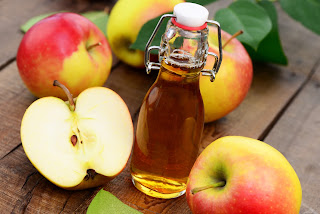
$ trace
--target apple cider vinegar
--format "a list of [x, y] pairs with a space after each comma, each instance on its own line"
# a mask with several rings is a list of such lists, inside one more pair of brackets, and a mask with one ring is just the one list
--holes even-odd
[[156, 83], [150, 88], [141, 108], [138, 120], [134, 149], [131, 166], [132, 175], [136, 186], [144, 192], [147, 191], [154, 197], [160, 197], [171, 196], [176, 197], [184, 193], [188, 176], [193, 164], [197, 157], [204, 121], [204, 116], [203, 103], [199, 88], [199, 75], [202, 68], [193, 69], [185, 68], [175, 68], [171, 65], [168, 65], [163, 61]]
[[[160, 69], [157, 79], [147, 93], [141, 107], [138, 119], [131, 163], [131, 170], [132, 180], [135, 187], [146, 194], [154, 197], [167, 199], [177, 197], [185, 193], [188, 176], [197, 157], [204, 125], [204, 108], [199, 86], [199, 80], [201, 72], [213, 80], [221, 62], [221, 32], [220, 27], [216, 22], [208, 21], [208, 10], [199, 5], [191, 3], [182, 3], [175, 6], [173, 15], [163, 15], [147, 44], [145, 62], [148, 74], [153, 69]], [[207, 22], [217, 25], [218, 32], [220, 57], [212, 53], [208, 53], [208, 46], [207, 37], [208, 33]], [[160, 46], [153, 46], [149, 47], [163, 19], [169, 16], [170, 18], [166, 30], [162, 37]], [[215, 56], [215, 64], [213, 70], [203, 70], [208, 54]], [[160, 63], [149, 62], [149, 56], [151, 49], [158, 49]]]

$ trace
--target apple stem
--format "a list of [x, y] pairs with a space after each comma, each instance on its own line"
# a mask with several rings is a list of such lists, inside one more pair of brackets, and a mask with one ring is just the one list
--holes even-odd
[[243, 30], [240, 30], [234, 34], [223, 44], [222, 49], [233, 39], [242, 34], [243, 34]]
[[104, 9], [104, 13], [109, 14], [110, 12], [110, 7], [105, 7]]
[[64, 91], [68, 98], [70, 106], [70, 110], [73, 111], [75, 110], [75, 104], [73, 100], [72, 94], [70, 92], [67, 88], [67, 87], [62, 84], [57, 80], [54, 80], [53, 85], [53, 86], [57, 86], [61, 88]]
[[191, 193], [194, 194], [195, 194], [201, 191], [212, 188], [221, 187], [225, 186], [226, 182], [225, 181], [221, 181], [216, 183], [215, 183], [205, 186], [201, 187], [197, 187], [191, 190]]
[[101, 44], [103, 43], [99, 42], [97, 43], [96, 43], [92, 45], [91, 44], [88, 48], [87, 46], [87, 51], [89, 51], [93, 48], [99, 46], [103, 45]]

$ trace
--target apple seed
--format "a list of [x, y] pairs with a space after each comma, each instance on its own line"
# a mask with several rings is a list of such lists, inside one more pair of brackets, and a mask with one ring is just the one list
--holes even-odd
[[77, 143], [77, 136], [76, 135], [72, 135], [71, 138], [71, 142], [74, 147]]

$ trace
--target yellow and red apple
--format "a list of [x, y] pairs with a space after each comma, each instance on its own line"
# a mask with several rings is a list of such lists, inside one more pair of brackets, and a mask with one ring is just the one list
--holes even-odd
[[[205, 114], [205, 122], [211, 122], [219, 119], [225, 116], [239, 106], [245, 97], [250, 88], [253, 74], [253, 68], [251, 59], [243, 45], [234, 37], [223, 49], [223, 58], [221, 66], [214, 82], [211, 82], [209, 77], [203, 76], [200, 77], [200, 89], [204, 104]], [[219, 57], [218, 47], [217, 32], [216, 28], [210, 26], [208, 39], [209, 47], [209, 52], [215, 52]], [[206, 64], [205, 69], [212, 69], [214, 61], [214, 58], [209, 56]], [[231, 35], [224, 31], [222, 31], [222, 44], [223, 44], [230, 39]]]
[[171, 12], [176, 4], [181, 3], [186, 1], [183, 0], [119, 0], [112, 9], [110, 15], [107, 28], [107, 36], [114, 54], [122, 61], [132, 66], [137, 67], [144, 67], [144, 52], [140, 50], [135, 50], [130, 48], [130, 45], [134, 43], [138, 35], [140, 30], [144, 24], [150, 20], [159, 16], [162, 14]]
[[[24, 150], [28, 158], [38, 171], [51, 182], [60, 187], [67, 189], [84, 189], [99, 186], [118, 175], [125, 167], [130, 155], [133, 143], [133, 126], [131, 117], [128, 108], [120, 96], [110, 89], [103, 87], [94, 87], [84, 90], [74, 101], [66, 88], [56, 81], [55, 85], [63, 87], [68, 95], [69, 102], [65, 102], [57, 97], [47, 97], [41, 98], [32, 103], [25, 113], [21, 123], [21, 139]], [[60, 88], [55, 87], [63, 92]]]
[[56, 79], [68, 87], [71, 93], [75, 96], [87, 88], [95, 86], [102, 86], [106, 80], [111, 70], [112, 58], [111, 49], [103, 33], [90, 21], [85, 17], [72, 13], [58, 13], [42, 20], [29, 29], [23, 38], [20, 44], [17, 55], [17, 65], [21, 77], [28, 89], [37, 97], [52, 96], [63, 98], [65, 100], [67, 99], [64, 93], [59, 89], [52, 86], [52, 82]]
[[236, 136], [221, 137], [205, 148], [196, 161], [190, 173], [186, 193], [188, 204], [193, 213], [198, 214], [207, 213], [216, 214], [236, 214], [240, 213], [253, 214], [259, 213], [298, 214], [301, 206], [302, 194], [301, 185], [298, 177], [293, 168], [287, 160], [278, 150], [263, 142], [251, 138]]

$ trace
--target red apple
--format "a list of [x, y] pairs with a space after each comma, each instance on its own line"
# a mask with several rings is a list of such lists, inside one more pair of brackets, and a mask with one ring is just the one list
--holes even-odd
[[[211, 82], [209, 78], [205, 76], [200, 76], [200, 88], [204, 104], [205, 114], [205, 122], [211, 122], [219, 119], [225, 116], [239, 106], [244, 99], [247, 93], [250, 88], [253, 74], [252, 62], [244, 46], [234, 37], [223, 49], [223, 60], [219, 71], [214, 82]], [[217, 30], [213, 27], [209, 27], [209, 34], [208, 38], [209, 48], [209, 52], [213, 52], [219, 55], [218, 49]], [[214, 61], [213, 57], [209, 56], [206, 64], [205, 69], [212, 69]], [[224, 44], [230, 39], [231, 35], [226, 32], [222, 31], [222, 44]]]
[[56, 79], [68, 87], [71, 93], [76, 96], [85, 89], [94, 86], [102, 86], [110, 73], [112, 61], [111, 49], [103, 33], [90, 21], [85, 17], [72, 13], [58, 13], [42, 20], [29, 29], [23, 38], [20, 44], [17, 55], [17, 64], [20, 75], [29, 90], [37, 97], [54, 96], [67, 99], [64, 93], [59, 89], [52, 86], [52, 82]]
[[240, 213], [251, 214], [261, 213], [284, 214], [298, 214], [301, 205], [302, 193], [301, 187], [299, 179], [291, 165], [281, 153], [267, 144], [257, 140], [249, 138], [237, 136], [227, 136], [219, 139], [215, 141], [206, 148], [197, 159], [190, 173], [186, 193], [188, 204], [193, 213], [230, 214], [236, 214]]

